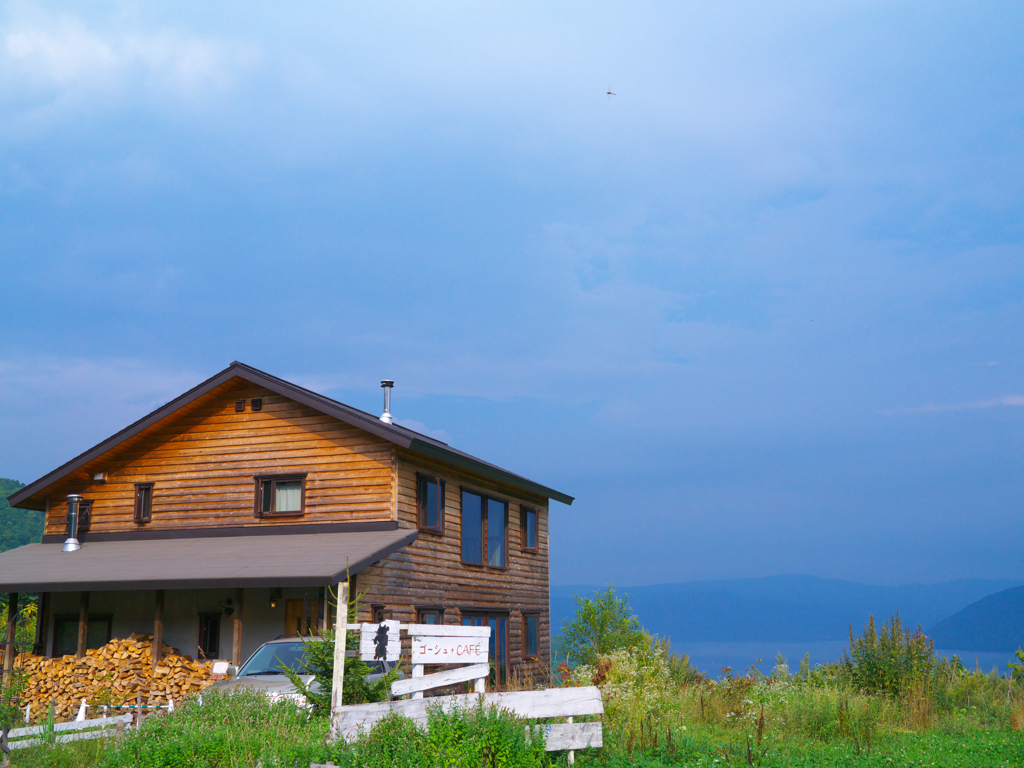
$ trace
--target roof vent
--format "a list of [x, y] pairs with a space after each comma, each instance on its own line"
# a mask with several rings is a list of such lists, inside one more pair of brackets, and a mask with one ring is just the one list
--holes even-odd
[[390, 404], [391, 400], [391, 391], [394, 385], [393, 380], [381, 380], [381, 386], [384, 390], [384, 408], [383, 413], [380, 417], [381, 421], [389, 424], [393, 423]]
[[77, 538], [79, 507], [83, 497], [77, 494], [69, 494], [67, 498], [68, 515], [67, 516], [67, 526], [68, 537], [64, 543], [62, 552], [72, 552], [77, 551], [82, 547]]

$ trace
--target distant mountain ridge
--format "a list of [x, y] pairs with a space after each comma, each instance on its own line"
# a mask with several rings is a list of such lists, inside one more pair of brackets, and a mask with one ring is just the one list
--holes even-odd
[[[905, 628], [931, 627], [988, 595], [1024, 584], [1024, 580], [967, 579], [927, 585], [879, 586], [799, 575], [785, 575], [751, 579], [700, 581], [622, 588], [616, 592], [629, 594], [629, 601], [646, 630], [675, 641], [800, 642], [847, 640], [850, 623], [858, 633], [872, 613], [878, 622], [898, 611]], [[573, 615], [576, 605], [573, 594], [589, 597], [605, 587], [583, 585], [552, 587], [552, 631], [559, 632], [563, 621]], [[984, 649], [967, 646], [971, 651]]]
[[1013, 587], [984, 597], [943, 620], [930, 629], [929, 634], [943, 648], [999, 652], [1012, 652], [1024, 646], [1024, 587]]

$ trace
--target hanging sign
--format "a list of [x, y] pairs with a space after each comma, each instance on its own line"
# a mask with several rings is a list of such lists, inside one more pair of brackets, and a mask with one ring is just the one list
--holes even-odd
[[389, 620], [376, 624], [362, 623], [360, 637], [360, 658], [364, 661], [385, 661], [393, 663], [398, 660], [401, 652], [400, 633], [400, 622], [396, 620]]

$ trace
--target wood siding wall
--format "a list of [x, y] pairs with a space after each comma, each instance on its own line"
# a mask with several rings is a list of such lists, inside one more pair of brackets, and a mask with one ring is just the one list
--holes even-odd
[[[79, 493], [93, 502], [91, 532], [161, 529], [393, 520], [393, 466], [395, 450], [390, 443], [289, 399], [245, 382], [227, 387], [209, 401], [151, 431], [115, 455], [98, 459], [54, 491], [46, 523], [47, 534], [64, 534], [67, 493]], [[306, 472], [306, 513], [301, 517], [254, 518], [254, 474]], [[134, 522], [135, 483], [154, 483], [151, 522], [142, 527]], [[263, 398], [261, 412], [251, 411], [251, 398]], [[246, 399], [246, 411], [235, 413], [235, 400]], [[106, 482], [93, 482], [94, 472], [107, 472]]]
[[[531, 676], [543, 678], [547, 675], [550, 655], [549, 564], [547, 499], [516, 496], [491, 482], [469, 476], [400, 451], [398, 455], [398, 492], [397, 507], [399, 526], [417, 528], [417, 473], [422, 472], [446, 480], [444, 535], [422, 531], [417, 541], [358, 575], [356, 589], [363, 594], [360, 621], [369, 621], [371, 607], [376, 604], [385, 606], [385, 617], [405, 622], [416, 622], [418, 608], [444, 608], [444, 624], [460, 624], [463, 612], [486, 611], [509, 614], [509, 666]], [[508, 567], [503, 569], [463, 564], [461, 556], [461, 491], [463, 487], [507, 501], [509, 518], [507, 554]], [[524, 504], [538, 510], [538, 549], [537, 553], [523, 552], [521, 544], [521, 508]], [[523, 613], [539, 613], [539, 661], [524, 661], [525, 631]]]

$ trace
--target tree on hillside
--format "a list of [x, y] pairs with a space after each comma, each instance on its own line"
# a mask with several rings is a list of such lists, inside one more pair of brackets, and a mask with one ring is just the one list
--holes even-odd
[[578, 606], [575, 617], [562, 625], [562, 648], [570, 661], [579, 664], [593, 664], [598, 656], [620, 649], [634, 647], [649, 642], [649, 638], [643, 630], [628, 603], [628, 596], [617, 597], [613, 587], [609, 586], [606, 591], [595, 594], [594, 599], [574, 596]]
[[44, 513], [39, 511], [18, 509], [11, 508], [6, 498], [24, 486], [15, 480], [0, 477], [0, 553], [27, 544], [41, 541], [44, 524]]

